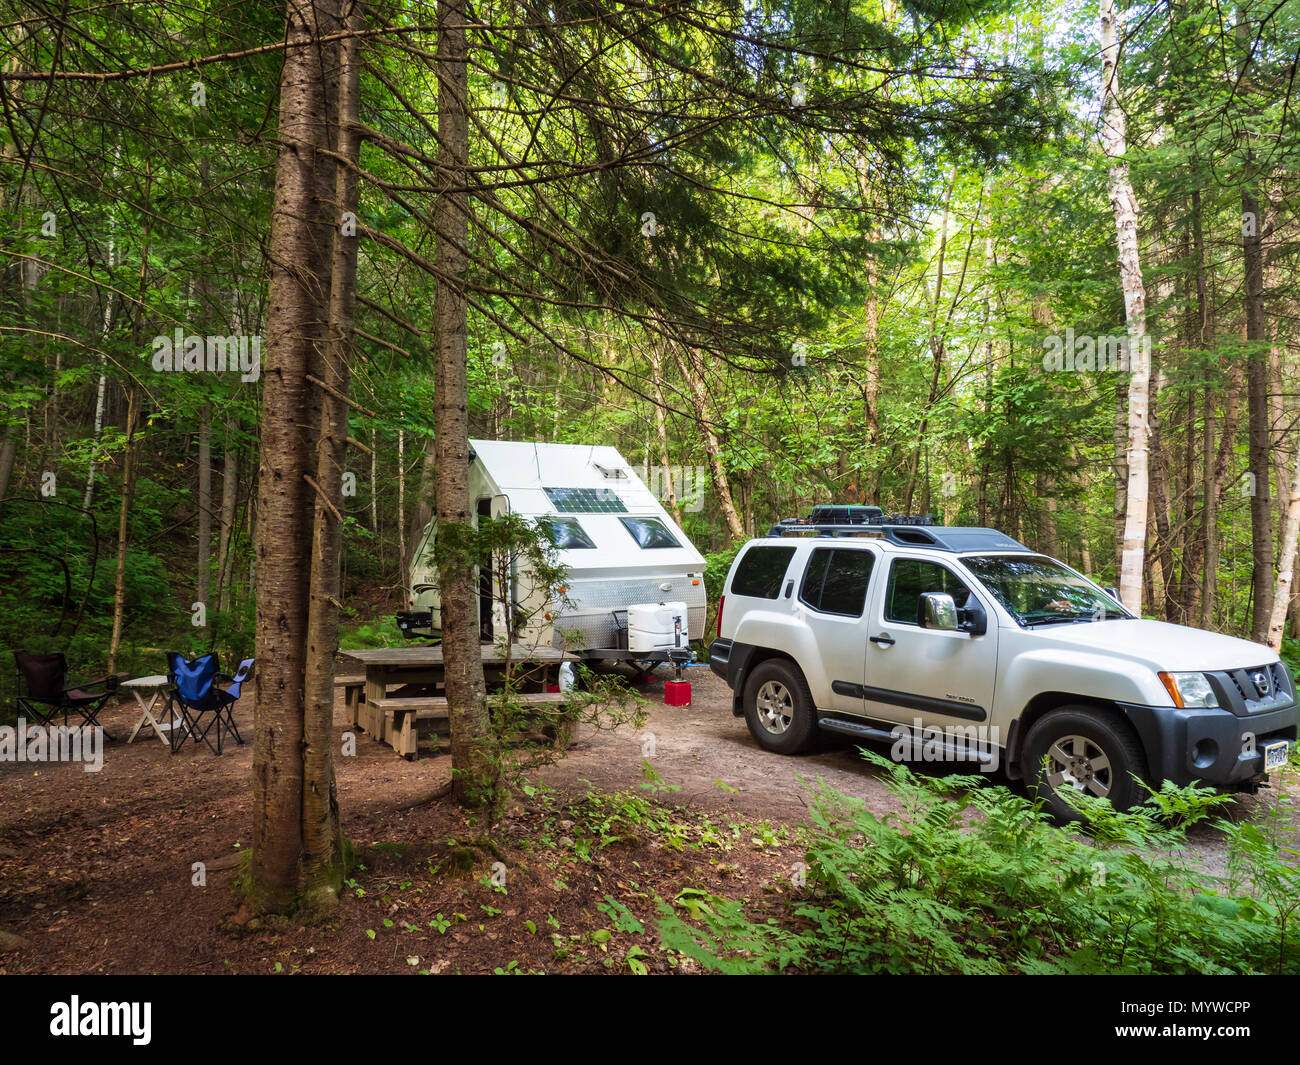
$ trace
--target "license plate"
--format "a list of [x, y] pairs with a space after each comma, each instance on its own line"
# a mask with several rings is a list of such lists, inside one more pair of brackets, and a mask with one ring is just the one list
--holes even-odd
[[1266, 745], [1264, 749], [1264, 766], [1265, 770], [1282, 768], [1287, 762], [1289, 744], [1287, 740]]

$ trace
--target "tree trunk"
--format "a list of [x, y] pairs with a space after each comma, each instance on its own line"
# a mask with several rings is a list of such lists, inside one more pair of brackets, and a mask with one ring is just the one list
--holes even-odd
[[958, 173], [954, 167], [944, 195], [937, 254], [936, 277], [931, 312], [931, 326], [929, 345], [933, 362], [929, 389], [916, 443], [912, 451], [903, 507], [904, 513], [910, 515], [918, 476], [921, 453], [926, 444], [925, 436], [928, 430], [930, 413], [937, 396], [942, 374], [946, 345], [946, 323], [941, 329], [938, 317], [943, 288], [948, 237], [947, 233], [951, 199]]
[[116, 671], [124, 618], [126, 598], [125, 577], [128, 549], [128, 521], [133, 498], [135, 478], [134, 445], [138, 404], [134, 384], [127, 387], [127, 408], [126, 431], [122, 462], [122, 478], [118, 528], [117, 559], [114, 589], [114, 608], [107, 669], [110, 674]]
[[467, 301], [465, 287], [468, 264], [468, 93], [465, 0], [439, 0], [437, 7], [438, 123], [438, 188], [435, 209], [437, 283], [435, 299], [437, 357], [435, 379], [436, 481], [442, 642], [451, 733], [454, 797], [464, 807], [494, 806], [498, 798], [499, 771], [494, 756], [481, 655], [476, 572], [463, 556], [454, 558], [457, 537], [470, 531], [472, 520], [468, 483]]
[[[105, 371], [107, 360], [106, 356], [100, 355], [100, 368], [97, 385], [94, 425], [94, 438], [97, 446], [102, 431], [105, 414], [106, 392], [107, 381]], [[83, 499], [83, 509], [88, 510], [92, 503], [97, 464], [92, 452]], [[106, 342], [113, 323], [113, 305], [114, 293], [110, 290], [105, 295], [104, 311], [102, 323], [102, 335]], [[110, 281], [115, 261], [115, 246], [111, 237], [108, 245], [106, 266]]]
[[1248, 356], [1247, 386], [1248, 402], [1249, 469], [1254, 478], [1254, 491], [1251, 498], [1252, 572], [1251, 640], [1262, 641], [1266, 636], [1272, 611], [1273, 583], [1273, 538], [1272, 507], [1269, 490], [1270, 478], [1269, 374], [1264, 344], [1265, 340], [1263, 308], [1263, 261], [1259, 230], [1259, 205], [1252, 192], [1242, 191], [1242, 217], [1251, 219], [1251, 224], [1243, 227], [1245, 315]]
[[672, 348], [675, 361], [689, 389], [698, 424], [704, 436], [705, 448], [721, 510], [733, 543], [745, 538], [743, 526], [733, 502], [729, 480], [722, 462], [720, 442], [710, 419], [704, 386], [698, 375], [690, 351], [680, 351], [677, 345], [673, 343]]
[[1280, 649], [1284, 631], [1293, 584], [1293, 573], [1296, 560], [1297, 541], [1300, 537], [1300, 462], [1296, 462], [1296, 473], [1291, 482], [1290, 494], [1286, 510], [1280, 554], [1280, 564], [1265, 643], [1275, 651]]
[[398, 535], [398, 575], [397, 579], [399, 587], [405, 583], [405, 572], [402, 566], [407, 554], [405, 515], [405, 434], [403, 429], [399, 428], [397, 438], [397, 504], [396, 527]]
[[[883, 463], [877, 453], [879, 446], [879, 387], [880, 383], [879, 342], [880, 311], [878, 290], [879, 280], [879, 266], [875, 245], [879, 238], [879, 232], [873, 220], [868, 236], [872, 246], [866, 257], [866, 294], [864, 306], [864, 378], [862, 388], [868, 468], [868, 485], [865, 502], [879, 507]], [[868, 210], [874, 214], [876, 206], [874, 191], [870, 178], [868, 155], [861, 151], [858, 156], [858, 174], [860, 190]]]
[[217, 570], [217, 603], [219, 611], [229, 609], [231, 599], [228, 588], [231, 570], [230, 560], [238, 490], [238, 461], [233, 442], [234, 425], [227, 419], [225, 426], [225, 441], [223, 453], [222, 482], [222, 494], [219, 519], [219, 532]]
[[200, 413], [198, 452], [198, 532], [196, 600], [207, 609], [209, 605], [210, 589], [212, 509], [211, 484], [211, 419], [209, 406], [205, 404]]
[[651, 347], [649, 355], [653, 386], [655, 390], [655, 408], [654, 413], [660, 462], [668, 480], [668, 493], [663, 502], [671, 514], [675, 522], [680, 526], [682, 522], [672, 471], [666, 421], [661, 357], [657, 345], [658, 339], [651, 339]]
[[[287, 0], [285, 40], [290, 44], [282, 65], [276, 175], [269, 249], [270, 268], [256, 524], [256, 653], [258, 668], [254, 755], [253, 855], [247, 880], [248, 906], [254, 912], [289, 912], [301, 905], [303, 884], [313, 880], [317, 871], [305, 867], [304, 790], [308, 785], [304, 755], [311, 741], [305, 730], [304, 682], [313, 500], [306, 478], [316, 471], [311, 427], [318, 422], [318, 401], [305, 378], [324, 336], [327, 255], [332, 235], [321, 224], [317, 182], [318, 149], [326, 146], [326, 93], [319, 51], [312, 43], [319, 34], [323, 7], [311, 0]], [[311, 802], [318, 811], [326, 796], [317, 794]]]
[[[1217, 586], [1218, 558], [1218, 507], [1226, 482], [1235, 448], [1241, 393], [1245, 372], [1239, 361], [1234, 360], [1229, 371], [1229, 378], [1226, 390], [1224, 424], [1213, 466], [1212, 476], [1208, 479], [1206, 497], [1201, 525], [1201, 540], [1204, 550], [1204, 563], [1202, 567], [1202, 588], [1199, 623], [1202, 628], [1212, 626]], [[1210, 409], [1208, 398], [1204, 446], [1208, 463], [1212, 448], [1212, 439], [1209, 413]]]
[[407, 538], [408, 554], [402, 560], [402, 581], [408, 581], [414, 555], [420, 544], [422, 535], [433, 514], [432, 504], [436, 479], [436, 444], [434, 438], [425, 438], [424, 442], [418, 493], [412, 506], [408, 523], [408, 534]]
[[16, 456], [17, 438], [11, 429], [0, 443], [0, 512], [3, 512], [3, 501], [8, 495], [11, 478]]
[[[328, 338], [324, 347], [323, 379], [328, 388], [322, 391], [320, 433], [317, 443], [309, 601], [305, 663], [303, 834], [306, 902], [315, 906], [335, 904], [345, 874], [333, 756], [334, 665], [338, 644], [343, 498], [342, 484], [347, 448], [350, 386], [357, 269], [357, 237], [341, 234], [343, 212], [357, 212], [357, 173], [354, 168], [359, 158], [359, 40], [347, 37], [339, 46], [337, 156], [351, 164], [334, 166], [333, 218], [335, 225], [330, 273]], [[353, 3], [347, 21], [348, 29], [360, 29], [359, 8]]]
[[1174, 558], [1168, 507], [1168, 492], [1162, 455], [1158, 403], [1159, 394], [1164, 384], [1164, 373], [1151, 374], [1150, 411], [1150, 434], [1152, 512], [1156, 531], [1154, 553], [1159, 565], [1161, 579], [1157, 588], [1157, 597], [1152, 603], [1153, 612], [1165, 620], [1171, 620], [1177, 612]]
[[1145, 295], [1138, 248], [1138, 206], [1124, 158], [1126, 151], [1126, 117], [1121, 105], [1118, 62], [1119, 15], [1114, 0], [1100, 0], [1100, 14], [1103, 69], [1103, 145], [1110, 164], [1108, 188], [1116, 225], [1119, 263], [1129, 341], [1129, 391], [1128, 395], [1127, 476], [1119, 587], [1122, 602], [1137, 613], [1141, 608], [1148, 498], [1148, 401], [1150, 362], [1145, 356]]

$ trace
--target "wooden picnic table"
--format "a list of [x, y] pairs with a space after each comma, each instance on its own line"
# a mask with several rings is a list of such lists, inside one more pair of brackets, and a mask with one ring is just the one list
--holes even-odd
[[[343, 679], [352, 726], [362, 729], [376, 741], [389, 743], [400, 755], [410, 758], [417, 754], [417, 721], [450, 718], [445, 691], [445, 670], [441, 645], [408, 645], [396, 647], [358, 649], [339, 652], [344, 659], [342, 670], [359, 667], [364, 670], [364, 682], [356, 675]], [[544, 690], [557, 682], [559, 666], [565, 661], [577, 661], [579, 656], [547, 646], [512, 645], [508, 661], [514, 678], [544, 689], [519, 695], [518, 700], [527, 704], [559, 703], [565, 696]], [[503, 647], [493, 644], [483, 644], [482, 661], [489, 688], [502, 682], [507, 662]]]

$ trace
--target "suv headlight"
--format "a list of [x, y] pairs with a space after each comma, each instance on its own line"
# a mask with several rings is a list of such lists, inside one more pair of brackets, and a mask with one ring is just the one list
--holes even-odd
[[1218, 700], [1204, 673], [1198, 672], [1162, 672], [1158, 675], [1176, 705], [1180, 707], [1193, 708], [1214, 708], [1219, 706]]

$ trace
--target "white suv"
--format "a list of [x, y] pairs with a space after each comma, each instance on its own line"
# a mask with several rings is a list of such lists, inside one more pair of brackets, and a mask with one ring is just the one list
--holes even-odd
[[1198, 629], [1136, 618], [1114, 596], [1068, 567], [990, 529], [898, 524], [815, 526], [787, 521], [746, 545], [732, 564], [718, 609], [717, 638], [710, 647], [710, 666], [734, 691], [734, 709], [763, 748], [790, 755], [806, 748], [820, 729], [893, 744], [905, 756], [978, 761], [985, 770], [1003, 764], [1010, 778], [1026, 780], [1061, 818], [1077, 816], [1056, 791], [1069, 787], [1107, 798], [1123, 810], [1146, 794], [1137, 780], [1195, 782], [1232, 790], [1254, 790], [1287, 760], [1297, 721], [1295, 682], [1276, 653], [1261, 645]]

